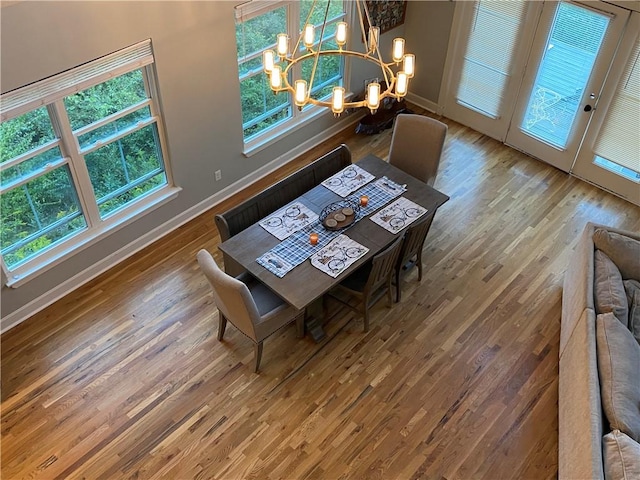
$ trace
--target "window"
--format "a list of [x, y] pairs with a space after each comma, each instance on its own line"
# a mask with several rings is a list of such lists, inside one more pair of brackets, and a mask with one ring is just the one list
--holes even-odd
[[[286, 128], [303, 120], [314, 107], [308, 105], [301, 112], [294, 106], [292, 96], [283, 92], [276, 95], [270, 89], [267, 76], [262, 71], [262, 51], [267, 48], [275, 48], [276, 34], [287, 32], [291, 40], [289, 48], [293, 48], [308, 16], [314, 0], [303, 0], [299, 2], [271, 1], [255, 1], [245, 3], [236, 8], [236, 36], [238, 56], [238, 66], [243, 118], [243, 133], [246, 146], [254, 144], [273, 132], [273, 127], [277, 125]], [[311, 94], [316, 98], [330, 97], [333, 86], [342, 84], [343, 71], [344, 67], [343, 62], [337, 55], [321, 57], [314, 80]], [[337, 49], [334, 39], [336, 23], [345, 18], [344, 1], [330, 0], [328, 22], [325, 26], [322, 49]], [[319, 36], [328, 0], [318, 0], [311, 21], [316, 27], [316, 46], [319, 42]], [[309, 81], [312, 68], [312, 60], [301, 62], [300, 71], [293, 71], [294, 76]]]
[[0, 144], [1, 250], [3, 267], [10, 278], [9, 284], [67, 254], [119, 224], [158, 203], [170, 190], [161, 133], [162, 129], [153, 81], [153, 57], [149, 40], [34, 84], [2, 95], [0, 106]]

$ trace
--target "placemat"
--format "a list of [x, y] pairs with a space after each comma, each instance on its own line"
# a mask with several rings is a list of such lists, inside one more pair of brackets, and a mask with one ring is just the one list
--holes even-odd
[[394, 234], [413, 222], [426, 213], [427, 209], [419, 205], [404, 197], [400, 197], [395, 201], [370, 217], [371, 220]]
[[321, 184], [342, 197], [345, 197], [369, 182], [376, 177], [357, 165], [351, 165], [346, 167], [337, 173], [322, 182]]
[[334, 278], [338, 276], [350, 266], [369, 251], [368, 248], [356, 242], [346, 235], [341, 234], [326, 246], [311, 256], [311, 264], [315, 267]]
[[260, 226], [280, 240], [283, 240], [292, 234], [308, 225], [315, 223], [318, 219], [318, 215], [300, 202], [296, 201], [280, 209], [261, 221]]

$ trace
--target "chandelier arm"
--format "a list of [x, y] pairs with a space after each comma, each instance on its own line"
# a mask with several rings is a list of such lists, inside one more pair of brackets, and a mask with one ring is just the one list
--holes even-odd
[[[312, 69], [311, 75], [308, 88], [308, 94], [307, 98], [311, 98], [311, 93], [316, 72], [318, 63], [319, 63], [320, 53], [322, 49], [322, 44], [324, 36], [324, 32], [327, 24], [329, 8], [332, 0], [328, 0], [327, 5], [325, 10], [324, 19], [320, 35], [320, 37], [314, 62]], [[315, 0], [314, 1], [315, 6]]]
[[[295, 59], [286, 59], [288, 65], [282, 70], [283, 86], [276, 90], [272, 90], [276, 93], [287, 91], [295, 94], [295, 90], [288, 80], [288, 72], [295, 64], [311, 57], [318, 56], [345, 55], [358, 57], [376, 64], [380, 67], [385, 78], [391, 78], [385, 91], [381, 92], [380, 96], [381, 100], [388, 97], [399, 98], [393, 91], [395, 84], [395, 76], [391, 67], [395, 62], [385, 63], [368, 53], [345, 50], [326, 50], [310, 52]], [[331, 106], [331, 102], [313, 99], [310, 94], [307, 98], [308, 103], [323, 106]], [[366, 100], [359, 102], [345, 102], [345, 107], [350, 108], [366, 106]]]
[[[300, 44], [304, 34], [304, 27], [301, 32], [298, 36], [298, 38], [294, 48], [291, 53], [291, 60], [294, 60], [296, 54], [299, 50]], [[313, 10], [317, 2], [317, 0], [313, 0], [313, 2], [310, 9], [305, 22], [305, 26], [309, 23]]]
[[[363, 41], [366, 49], [368, 53], [370, 53], [367, 38], [367, 34], [365, 30], [364, 22], [361, 7], [361, 2], [364, 0], [356, 0], [356, 7], [358, 14], [360, 27], [363, 37]], [[363, 7], [366, 8], [366, 5]]]

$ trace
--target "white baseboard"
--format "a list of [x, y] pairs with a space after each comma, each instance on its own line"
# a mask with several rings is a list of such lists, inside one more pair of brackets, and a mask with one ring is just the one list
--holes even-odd
[[442, 115], [442, 110], [438, 104], [432, 101], [416, 95], [409, 92], [405, 98], [409, 102], [418, 106], [432, 113], [437, 113], [435, 114]]
[[335, 135], [360, 119], [361, 115], [348, 115], [333, 126], [310, 139], [246, 176], [159, 226], [81, 272], [61, 283], [56, 287], [6, 316], [0, 319], [0, 333], [3, 333], [21, 323], [61, 298], [137, 253], [171, 232], [202, 214], [213, 207], [241, 190], [263, 178], [309, 150]]

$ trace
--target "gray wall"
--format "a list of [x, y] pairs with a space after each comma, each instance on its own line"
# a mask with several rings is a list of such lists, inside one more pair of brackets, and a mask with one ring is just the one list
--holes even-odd
[[416, 55], [416, 73], [409, 86], [411, 93], [432, 102], [437, 103], [446, 59], [448, 44], [455, 7], [455, 2], [431, 0], [427, 1], [413, 0], [408, 3], [405, 25], [405, 35], [407, 51]]
[[[236, 1], [112, 2], [79, 1], [69, 2], [17, 2], [1, 7], [0, 84], [2, 93], [34, 82], [148, 38], [152, 39], [172, 169], [176, 185], [183, 189], [177, 198], [18, 288], [2, 288], [1, 316], [6, 316], [184, 211], [332, 126], [335, 121], [330, 112], [249, 158], [241, 154], [243, 146], [235, 44], [234, 5]], [[410, 87], [416, 93], [432, 101], [436, 101], [448, 36], [446, 21], [450, 22], [453, 4], [448, 2], [413, 2], [409, 5], [405, 24], [382, 36], [383, 55], [390, 55], [390, 43], [393, 36], [407, 34], [407, 50], [416, 53], [420, 69]], [[352, 70], [354, 91], [371, 75], [367, 67], [353, 64]], [[214, 182], [214, 170], [222, 169], [223, 181]]]

